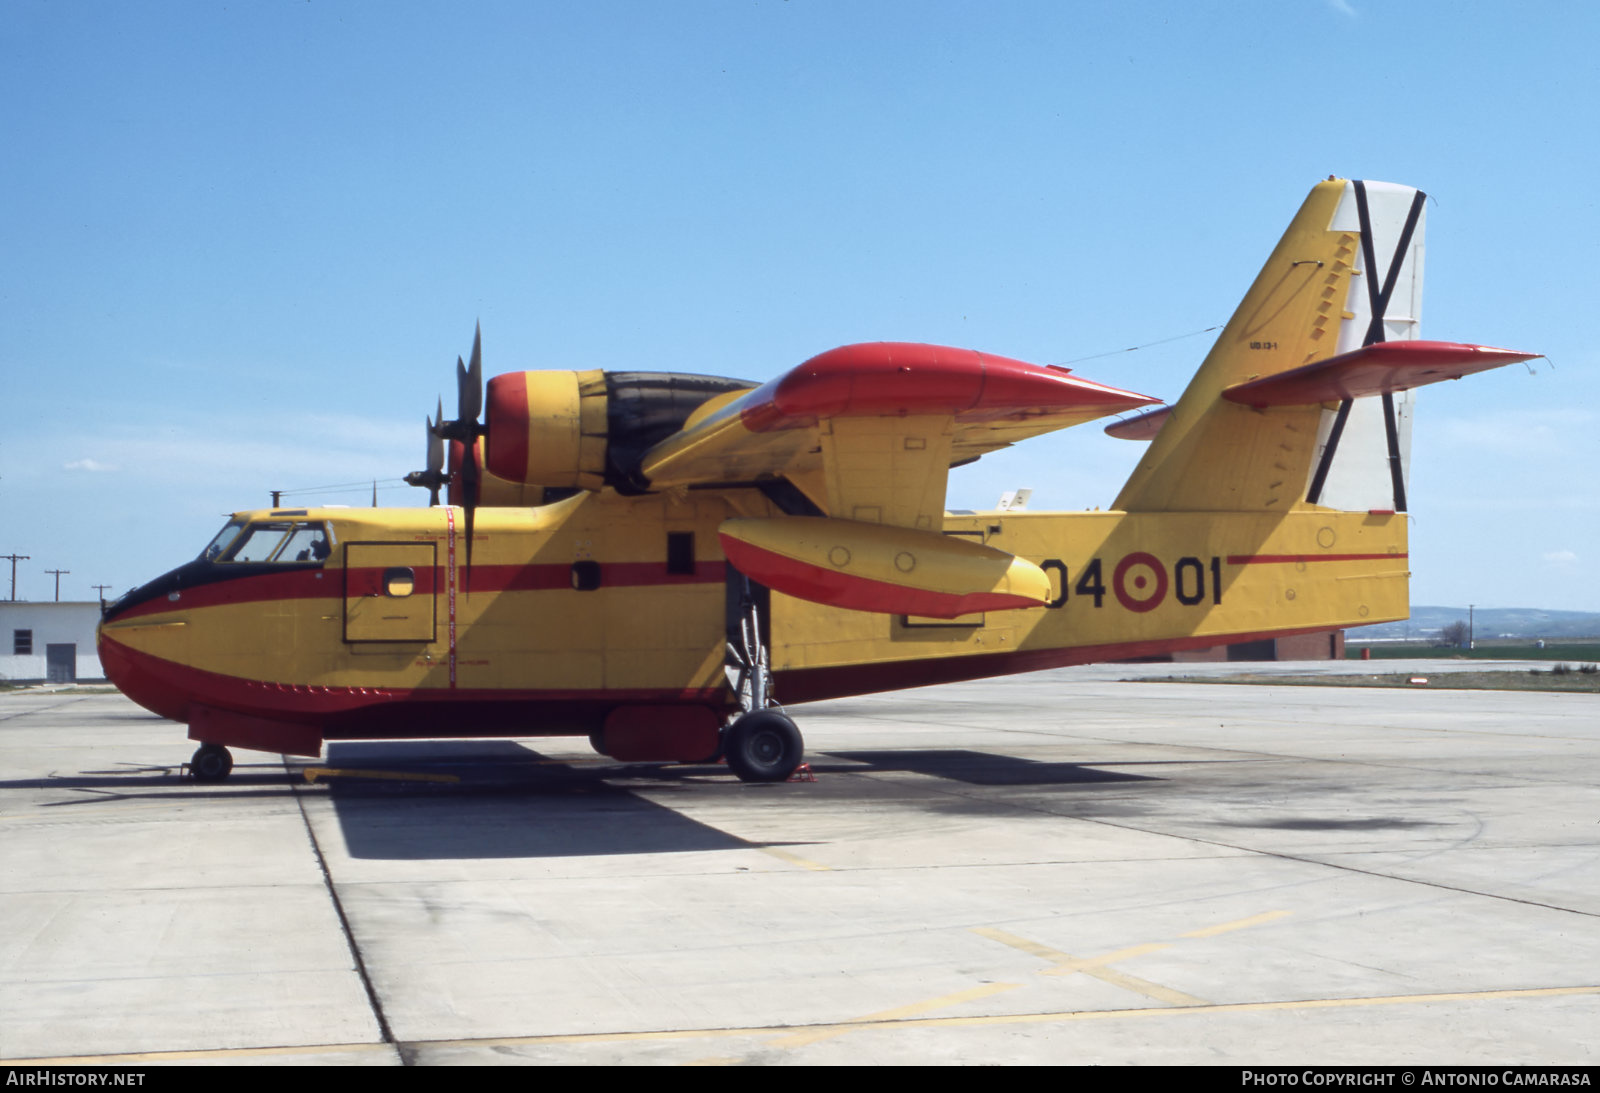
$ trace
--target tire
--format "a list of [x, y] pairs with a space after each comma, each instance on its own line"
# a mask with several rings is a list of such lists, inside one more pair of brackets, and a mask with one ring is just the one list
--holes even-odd
[[803, 740], [794, 722], [781, 712], [771, 709], [755, 711], [741, 716], [729, 726], [724, 740], [727, 764], [741, 780], [747, 782], [774, 782], [786, 780], [800, 764], [803, 756]]
[[195, 752], [190, 761], [190, 772], [194, 779], [201, 782], [218, 782], [227, 778], [233, 767], [233, 759], [227, 748], [216, 744], [202, 744]]

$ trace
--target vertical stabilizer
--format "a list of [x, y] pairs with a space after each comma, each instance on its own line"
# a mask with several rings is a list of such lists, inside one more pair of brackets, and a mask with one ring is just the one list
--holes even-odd
[[1224, 389], [1296, 369], [1378, 341], [1415, 339], [1420, 308], [1424, 194], [1394, 184], [1331, 179], [1313, 189], [1117, 499], [1115, 507], [1127, 511], [1223, 511], [1284, 512], [1307, 502], [1351, 509], [1403, 508], [1410, 419], [1410, 393], [1329, 404], [1253, 407], [1222, 399]]

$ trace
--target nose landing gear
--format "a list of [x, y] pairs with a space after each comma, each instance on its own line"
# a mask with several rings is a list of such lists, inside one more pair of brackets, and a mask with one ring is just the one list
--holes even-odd
[[220, 782], [228, 777], [233, 767], [233, 759], [228, 749], [219, 744], [203, 744], [194, 752], [189, 764], [190, 773], [197, 782]]

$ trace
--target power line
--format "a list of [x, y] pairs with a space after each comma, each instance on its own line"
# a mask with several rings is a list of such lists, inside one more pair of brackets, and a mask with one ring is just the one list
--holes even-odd
[[1206, 328], [1118, 350], [1114, 350], [1059, 362], [1059, 366], [1068, 365], [1108, 357], [1174, 342], [1222, 329], [1223, 324], [1218, 324]]

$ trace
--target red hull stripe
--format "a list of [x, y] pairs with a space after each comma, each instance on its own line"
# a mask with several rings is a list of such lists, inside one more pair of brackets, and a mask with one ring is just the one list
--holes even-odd
[[102, 635], [98, 650], [108, 678], [134, 702], [174, 721], [188, 721], [191, 703], [255, 717], [317, 727], [327, 736], [405, 721], [409, 706], [439, 712], [472, 707], [470, 719], [447, 711], [431, 732], [373, 733], [377, 736], [398, 735], [471, 736], [493, 734], [509, 728], [511, 735], [540, 735], [540, 709], [596, 711], [601, 718], [615, 707], [640, 704], [726, 707], [728, 697], [722, 688], [515, 689], [505, 688], [398, 688], [325, 686], [250, 680], [192, 667], [142, 653]]
[[1299, 555], [1229, 555], [1226, 560], [1229, 565], [1271, 564], [1319, 562], [1390, 560], [1408, 560], [1408, 554], [1370, 553], [1357, 554]]
[[856, 576], [802, 562], [724, 535], [720, 537], [725, 554], [736, 568], [777, 591], [815, 603], [854, 610], [887, 614], [906, 614], [950, 619], [969, 613], [1043, 606], [1039, 601], [1015, 594], [994, 592], [949, 593], [926, 590]]
[[[219, 605], [297, 599], [344, 598], [347, 587], [354, 591], [380, 588], [384, 569], [380, 567], [363, 567], [351, 570], [331, 569], [241, 577], [182, 590], [177, 600], [164, 597], [136, 605], [117, 615], [118, 620]], [[475, 563], [472, 568], [470, 592], [536, 591], [571, 588], [571, 567], [564, 564], [490, 565]], [[698, 562], [694, 574], [669, 574], [659, 562], [601, 563], [601, 587], [635, 587], [723, 583], [726, 569], [723, 562]], [[431, 595], [444, 588], [443, 574], [422, 570], [416, 572], [416, 594]]]

